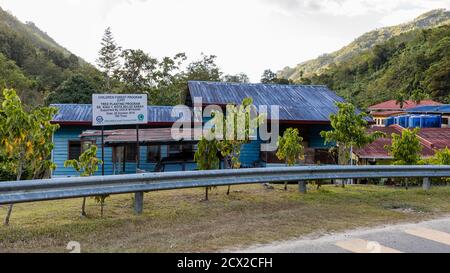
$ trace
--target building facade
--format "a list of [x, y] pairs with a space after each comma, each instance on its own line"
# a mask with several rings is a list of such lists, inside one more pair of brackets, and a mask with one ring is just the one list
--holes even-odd
[[[324, 139], [319, 135], [323, 131], [331, 130], [329, 115], [337, 113], [336, 102], [343, 102], [343, 99], [324, 86], [283, 85], [267, 84], [242, 84], [192, 81], [188, 83], [189, 90], [186, 100], [186, 106], [193, 108], [196, 101], [201, 101], [201, 109], [214, 105], [224, 108], [229, 104], [239, 104], [246, 98], [252, 98], [254, 106], [275, 106], [279, 107], [280, 136], [288, 128], [293, 127], [299, 129], [304, 141], [306, 156], [304, 164], [336, 164], [336, 159], [328, 153], [330, 146], [325, 144]], [[195, 141], [175, 141], [170, 134], [170, 128], [181, 117], [172, 117], [173, 106], [148, 106], [148, 112], [149, 120], [148, 124], [139, 128], [139, 142], [136, 128], [132, 126], [109, 127], [105, 128], [103, 138], [104, 148], [103, 153], [104, 163], [103, 170], [105, 175], [142, 172], [176, 171], [196, 170], [196, 165], [192, 160], [197, 146]], [[92, 105], [62, 104], [54, 104], [59, 111], [52, 122], [60, 125], [60, 129], [55, 133], [53, 139], [55, 148], [52, 154], [52, 161], [58, 165], [52, 176], [62, 177], [77, 176], [76, 172], [70, 168], [64, 168], [64, 162], [69, 159], [77, 159], [84, 149], [90, 145], [95, 145], [99, 147], [97, 156], [102, 159], [102, 137], [98, 127], [92, 127]], [[244, 168], [275, 166], [282, 164], [276, 157], [274, 152], [267, 152], [261, 151], [262, 140], [258, 138], [243, 146], [240, 160]], [[271, 113], [269, 112], [269, 129], [271, 126]], [[102, 168], [98, 169], [97, 175], [102, 175]]]

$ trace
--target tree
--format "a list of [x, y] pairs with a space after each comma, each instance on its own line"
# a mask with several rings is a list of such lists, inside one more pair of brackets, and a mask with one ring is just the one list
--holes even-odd
[[261, 79], [261, 83], [266, 84], [277, 84], [288, 85], [292, 83], [290, 80], [281, 78], [278, 78], [277, 74], [272, 71], [269, 69], [267, 70], [265, 70], [263, 74]]
[[[97, 155], [97, 146], [93, 145], [87, 149], [80, 155], [78, 160], [67, 160], [64, 165], [66, 168], [71, 167], [75, 169], [79, 173], [81, 177], [88, 177], [94, 175], [98, 169], [99, 165], [103, 164], [102, 160], [98, 159], [96, 155]], [[96, 196], [95, 199], [97, 203], [100, 203], [101, 207], [101, 217], [103, 217], [104, 206], [105, 200], [109, 195], [103, 195], [101, 196]], [[86, 198], [83, 198], [81, 216], [87, 216], [85, 210]]]
[[240, 74], [232, 75], [228, 75], [224, 76], [223, 81], [233, 83], [249, 83], [250, 81], [249, 77], [244, 73], [238, 73]]
[[115, 74], [118, 68], [119, 64], [119, 60], [121, 49], [116, 43], [112, 34], [110, 26], [105, 31], [102, 39], [101, 46], [102, 46], [99, 52], [99, 58], [97, 59], [97, 63], [101, 69], [102, 69], [106, 76], [106, 90], [112, 90], [111, 79]]
[[[2, 171], [9, 173], [19, 181], [25, 179], [37, 179], [45, 176], [57, 166], [49, 159], [53, 148], [52, 136], [59, 126], [50, 123], [53, 117], [58, 111], [54, 108], [41, 107], [30, 111], [25, 111], [20, 99], [14, 90], [4, 89], [3, 94], [4, 98], [0, 110], [0, 133], [1, 141], [0, 154], [2, 159], [1, 166]], [[10, 217], [14, 205], [10, 204], [3, 224], [9, 225]]]
[[[216, 139], [208, 140], [206, 138], [202, 138], [198, 144], [197, 150], [194, 156], [194, 159], [197, 165], [200, 170], [210, 170], [219, 169], [220, 165], [220, 159], [218, 155], [219, 151], [218, 148], [218, 144]], [[208, 193], [211, 187], [205, 187], [205, 201], [208, 201]]]
[[[411, 130], [407, 129], [403, 130], [401, 135], [396, 134], [392, 134], [392, 142], [391, 146], [384, 147], [390, 152], [394, 159], [393, 165], [415, 165], [419, 164], [421, 157], [422, 146], [418, 137], [417, 136], [418, 131], [419, 133], [419, 128], [415, 128], [417, 129]], [[405, 179], [406, 188], [408, 189], [408, 178]]]
[[[241, 167], [240, 156], [242, 145], [250, 142], [252, 137], [254, 136], [258, 127], [262, 124], [265, 117], [264, 115], [256, 115], [253, 111], [252, 105], [253, 101], [250, 97], [243, 100], [242, 104], [238, 106], [229, 104], [226, 108], [226, 118], [222, 112], [214, 112], [213, 117], [215, 126], [214, 127], [213, 133], [220, 137], [217, 147], [224, 159], [225, 169], [238, 169]], [[230, 195], [230, 185], [228, 188], [227, 195]]]
[[[283, 137], [280, 138], [278, 142], [278, 148], [277, 155], [278, 159], [285, 161], [288, 166], [293, 166], [300, 160], [304, 159], [304, 148], [302, 144], [303, 140], [299, 133], [299, 130], [295, 128], [288, 128], [284, 133]], [[285, 189], [287, 192], [287, 182], [285, 182]]]
[[119, 69], [118, 74], [120, 78], [125, 85], [128, 92], [136, 92], [140, 93], [148, 91], [151, 86], [153, 77], [158, 64], [158, 60], [152, 57], [140, 49], [136, 50], [131, 49], [127, 49], [122, 52], [121, 56], [123, 59], [123, 66]]
[[[450, 149], [447, 147], [444, 148], [444, 149], [437, 151], [433, 157], [427, 160], [423, 160], [426, 162], [424, 162], [425, 164], [438, 165], [450, 165]], [[444, 181], [449, 182], [450, 182], [450, 178], [444, 178]]]
[[[348, 165], [352, 159], [353, 148], [360, 148], [375, 141], [376, 139], [384, 136], [384, 134], [380, 132], [376, 132], [369, 134], [366, 131], [368, 123], [365, 119], [367, 115], [364, 113], [357, 114], [355, 106], [349, 103], [338, 102], [336, 104], [338, 108], [337, 114], [330, 115], [330, 119], [333, 130], [331, 131], [325, 131], [321, 132], [321, 136], [325, 139], [325, 144], [336, 144], [338, 148], [339, 165]], [[343, 185], [345, 187], [344, 182]]]
[[200, 81], [220, 81], [221, 79], [222, 73], [216, 62], [217, 57], [214, 55], [206, 55], [202, 53], [201, 59], [193, 62], [188, 65], [185, 72], [185, 77], [187, 81], [193, 80]]
[[91, 82], [84, 76], [80, 74], [77, 74], [72, 76], [61, 84], [54, 92], [50, 93], [47, 99], [47, 104], [58, 103], [64, 103], [87, 104], [92, 104], [92, 95], [98, 92]]

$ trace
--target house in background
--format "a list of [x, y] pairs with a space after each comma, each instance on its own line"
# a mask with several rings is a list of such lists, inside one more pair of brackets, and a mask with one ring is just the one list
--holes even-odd
[[424, 100], [419, 103], [409, 100], [404, 102], [403, 108], [398, 104], [396, 100], [390, 100], [385, 102], [371, 106], [368, 109], [375, 122], [375, 126], [380, 126], [382, 127], [386, 125], [386, 120], [390, 117], [394, 117], [403, 115], [407, 114], [407, 110], [413, 108], [420, 106], [434, 106], [441, 105], [441, 103], [431, 100]]
[[[385, 147], [392, 145], [392, 134], [396, 134], [400, 135], [405, 128], [397, 125], [386, 127], [375, 127], [368, 129], [369, 133], [377, 131], [385, 133], [387, 137], [378, 139], [362, 148], [354, 150], [354, 157], [357, 161], [359, 165], [376, 165], [391, 164], [393, 159], [393, 158]], [[422, 146], [422, 150], [421, 154], [423, 159], [431, 157], [438, 151], [450, 146], [450, 128], [421, 128], [418, 134], [418, 137]]]
[[[194, 98], [201, 98], [203, 108], [212, 105], [217, 105], [225, 109], [227, 104], [240, 104], [244, 98], [252, 98], [255, 106], [280, 106], [280, 136], [290, 127], [298, 128], [304, 141], [306, 156], [303, 164], [336, 164], [336, 158], [328, 153], [330, 145], [325, 145], [324, 140], [320, 135], [321, 131], [331, 130], [329, 116], [338, 112], [336, 102], [345, 102], [342, 98], [324, 86], [285, 85], [265, 84], [246, 84], [192, 81], [188, 83], [189, 90], [186, 100], [186, 106], [193, 107]], [[137, 135], [135, 126], [124, 126], [106, 127], [104, 137], [104, 165], [105, 175], [128, 173], [134, 173], [139, 170], [149, 172], [195, 170], [197, 165], [193, 161], [193, 156], [196, 150], [196, 141], [175, 141], [170, 134], [170, 128], [180, 118], [171, 116], [173, 106], [148, 106], [149, 123], [144, 126], [140, 126], [139, 135], [139, 145], [137, 145]], [[52, 154], [52, 161], [58, 165], [52, 176], [77, 176], [76, 172], [70, 168], [64, 168], [64, 162], [69, 159], [76, 159], [87, 146], [94, 144], [100, 148], [102, 143], [101, 134], [96, 127], [92, 127], [92, 105], [54, 104], [59, 111], [52, 122], [60, 125], [60, 129], [53, 136], [55, 147]], [[240, 159], [244, 168], [275, 166], [282, 164], [276, 157], [274, 152], [261, 151], [262, 142], [259, 137], [242, 147]], [[96, 155], [101, 159], [101, 148]], [[100, 169], [96, 174], [102, 174]], [[271, 127], [269, 119], [269, 132]]]

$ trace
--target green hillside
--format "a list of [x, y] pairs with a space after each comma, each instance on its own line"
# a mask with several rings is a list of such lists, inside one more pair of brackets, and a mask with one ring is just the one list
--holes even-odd
[[407, 23], [395, 26], [378, 29], [367, 33], [361, 36], [347, 46], [335, 52], [328, 54], [324, 54], [316, 59], [304, 62], [293, 68], [287, 67], [278, 73], [280, 77], [298, 82], [302, 76], [310, 76], [313, 74], [320, 74], [332, 64], [338, 64], [344, 62], [352, 57], [372, 48], [376, 45], [384, 42], [403, 33], [405, 33], [413, 30], [430, 28], [450, 23], [450, 11], [443, 9], [437, 9], [424, 14], [412, 21]]
[[92, 66], [88, 64], [83, 60], [70, 52], [56, 42], [32, 22], [23, 23], [13, 16], [0, 8], [0, 88], [14, 88], [18, 90], [21, 97], [27, 104], [32, 105], [42, 104], [47, 94], [59, 86], [72, 75], [77, 74], [83, 74], [90, 77], [95, 77], [99, 72]]
[[386, 42], [375, 46], [369, 50], [354, 56], [338, 65], [332, 65], [321, 74], [302, 78], [301, 83], [325, 84], [350, 101], [363, 108], [386, 100], [402, 98], [406, 99], [425, 98], [431, 98], [441, 102], [450, 103], [450, 25], [444, 25], [436, 28], [411, 31], [392, 38]]

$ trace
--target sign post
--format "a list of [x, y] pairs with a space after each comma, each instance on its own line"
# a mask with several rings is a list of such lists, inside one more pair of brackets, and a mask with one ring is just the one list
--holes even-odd
[[92, 99], [93, 105], [93, 111], [92, 116], [93, 122], [93, 126], [100, 126], [102, 130], [102, 159], [103, 163], [102, 168], [102, 175], [104, 175], [104, 130], [105, 126], [130, 125], [136, 125], [137, 142], [136, 145], [137, 148], [136, 163], [138, 169], [140, 167], [139, 134], [139, 125], [148, 123], [148, 113], [147, 104], [148, 100], [146, 94], [94, 94]]

